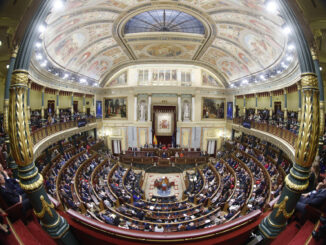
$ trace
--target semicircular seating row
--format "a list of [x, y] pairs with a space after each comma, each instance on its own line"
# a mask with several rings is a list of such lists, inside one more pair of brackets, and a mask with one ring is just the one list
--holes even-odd
[[[263, 155], [264, 142], [256, 142], [255, 138], [246, 137], [243, 143], [237, 141], [228, 143], [228, 149], [221, 153], [219, 157], [183, 173], [186, 186], [182, 199], [178, 201], [174, 198], [166, 199], [146, 199], [142, 187], [144, 180], [144, 171], [121, 163], [112, 157], [93, 151], [87, 151], [82, 145], [77, 149], [71, 145], [67, 146], [63, 154], [59, 153], [53, 158], [57, 160], [50, 167], [44, 168], [43, 173], [46, 180], [46, 187], [49, 194], [56, 199], [67, 209], [73, 209], [86, 216], [101, 222], [129, 229], [148, 231], [155, 231], [158, 227], [165, 231], [181, 231], [209, 227], [221, 224], [247, 214], [257, 209], [264, 209], [272, 198], [276, 198], [282, 188], [285, 173], [282, 167], [276, 165], [275, 159]], [[253, 141], [257, 147], [253, 148]]]

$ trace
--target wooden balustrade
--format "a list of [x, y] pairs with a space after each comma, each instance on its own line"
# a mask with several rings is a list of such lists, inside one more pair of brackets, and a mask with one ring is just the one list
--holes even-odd
[[[33, 140], [34, 145], [46, 137], [47, 137], [61, 131], [75, 127], [77, 127], [77, 121], [67, 121], [69, 122], [55, 123], [57, 124], [48, 125], [44, 127], [32, 131], [31, 136]], [[91, 118], [86, 121], [89, 123], [93, 123], [96, 121], [95, 118]]]
[[[263, 123], [252, 121], [250, 121], [251, 125], [251, 128], [269, 133], [281, 138], [287, 142], [294, 147], [295, 147], [295, 142], [297, 138], [297, 135], [289, 130], [272, 125], [267, 123]], [[242, 125], [243, 121], [243, 119], [239, 118], [235, 118], [233, 121], [234, 124], [237, 124]]]
[[[257, 226], [263, 217], [261, 210], [256, 210], [244, 216], [221, 225], [211, 227], [204, 229], [198, 229], [191, 231], [165, 233], [158, 233], [139, 231], [129, 230], [106, 224], [84, 216], [77, 212], [70, 209], [71, 210], [67, 210], [67, 214], [63, 214], [69, 221], [70, 225], [82, 233], [87, 233], [86, 238], [90, 236], [95, 237], [100, 240], [107, 239], [104, 241], [111, 242], [113, 238], [122, 243], [130, 239], [135, 240], [135, 239], [147, 244], [170, 242], [170, 244], [174, 244], [177, 242], [193, 241], [200, 240], [197, 242], [202, 243], [201, 239], [204, 237], [207, 238], [211, 237], [214, 239], [214, 243], [230, 241], [234, 239], [236, 235], [230, 235], [235, 230], [237, 230], [237, 235], [249, 233], [250, 230]], [[101, 235], [106, 233], [106, 236]], [[88, 228], [86, 230], [82, 227]]]

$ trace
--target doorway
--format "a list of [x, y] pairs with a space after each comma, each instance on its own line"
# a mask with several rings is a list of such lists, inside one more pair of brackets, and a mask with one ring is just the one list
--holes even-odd
[[53, 100], [48, 100], [48, 113], [49, 115], [53, 115], [55, 111], [55, 101]]
[[73, 107], [74, 113], [77, 113], [78, 111], [78, 101], [73, 101]]
[[281, 102], [274, 102], [274, 110], [275, 114], [277, 114], [281, 113]]

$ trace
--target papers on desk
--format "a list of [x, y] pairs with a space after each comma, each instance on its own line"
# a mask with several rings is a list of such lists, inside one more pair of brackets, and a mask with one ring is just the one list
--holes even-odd
[[149, 208], [150, 210], [154, 210], [154, 206], [150, 206]]
[[211, 220], [207, 219], [205, 221], [206, 224], [211, 222]]

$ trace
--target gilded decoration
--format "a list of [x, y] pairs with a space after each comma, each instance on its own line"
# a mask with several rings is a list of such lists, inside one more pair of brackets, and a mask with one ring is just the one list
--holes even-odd
[[287, 212], [286, 208], [286, 204], [289, 198], [288, 196], [284, 196], [286, 197], [281, 201], [283, 202], [275, 204], [274, 208], [278, 208], [277, 213], [276, 211], [276, 216], [274, 217], [278, 217], [280, 214], [284, 214], [283, 215], [286, 219], [290, 218], [293, 214], [295, 210], [294, 208], [291, 212]]
[[296, 148], [295, 159], [297, 164], [304, 167], [310, 167], [315, 157], [317, 151], [319, 132], [319, 94], [317, 78], [315, 74], [312, 73], [302, 74], [302, 78], [301, 82], [303, 90], [303, 105], [301, 115], [301, 119], [300, 128], [298, 136], [296, 143]]
[[318, 60], [318, 54], [315, 46], [314, 46], [310, 48], [311, 55], [313, 60]]
[[34, 213], [38, 218], [42, 219], [47, 211], [48, 215], [49, 213], [49, 216], [53, 217], [53, 214], [51, 210], [52, 209], [54, 208], [54, 204], [50, 202], [49, 204], [45, 199], [43, 195], [41, 195], [40, 198], [42, 206], [42, 210], [39, 212], [38, 212], [35, 210], [34, 209]]
[[39, 177], [37, 181], [30, 184], [24, 184], [21, 182], [19, 183], [22, 189], [26, 191], [32, 191], [37, 189], [42, 186], [44, 179], [43, 181], [43, 176], [40, 174], [38, 174]]
[[31, 139], [29, 127], [27, 114], [26, 99], [26, 94], [28, 78], [28, 72], [23, 70], [15, 70], [12, 74], [12, 78], [10, 90], [11, 90], [10, 97], [9, 118], [8, 122], [9, 124], [9, 134], [12, 152], [12, 155], [16, 163], [20, 166], [26, 166], [32, 163], [33, 159], [33, 144]]
[[324, 105], [324, 101], [320, 101], [320, 135], [319, 133], [320, 137], [322, 137], [324, 133], [325, 123], [325, 116]]
[[297, 191], [301, 191], [299, 192], [306, 190], [309, 184], [309, 181], [306, 181], [306, 183], [302, 185], [299, 185], [294, 183], [289, 179], [289, 175], [287, 175], [285, 179], [285, 182], [287, 186], [291, 189]]

